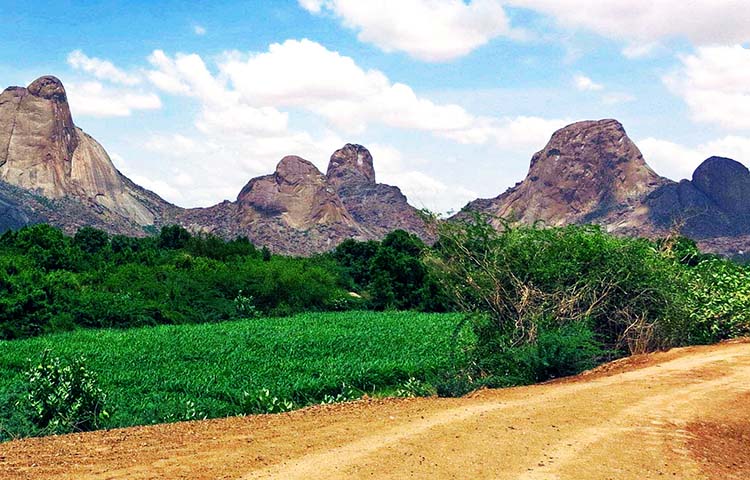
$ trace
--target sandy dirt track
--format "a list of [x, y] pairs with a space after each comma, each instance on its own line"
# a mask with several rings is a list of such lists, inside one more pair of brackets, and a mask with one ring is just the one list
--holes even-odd
[[438, 478], [546, 480], [711, 479], [750, 479], [750, 345], [747, 341], [681, 349], [619, 361], [584, 375], [549, 384], [502, 390], [487, 390], [463, 399], [368, 400], [347, 404], [316, 407], [287, 414], [191, 422], [0, 443], [0, 479], [259, 479]]

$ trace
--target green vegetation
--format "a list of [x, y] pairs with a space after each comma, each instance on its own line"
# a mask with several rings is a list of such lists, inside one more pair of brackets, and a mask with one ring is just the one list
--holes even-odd
[[[59, 357], [63, 363], [52, 367], [56, 372], [85, 355], [85, 369], [98, 378], [97, 386], [106, 394], [105, 409], [109, 415], [99, 419], [98, 427], [113, 427], [253, 413], [277, 412], [313, 403], [340, 401], [385, 390], [392, 392], [404, 385], [407, 391], [420, 393], [419, 382], [432, 383], [439, 373], [451, 368], [454, 350], [452, 336], [459, 317], [454, 314], [352, 312], [303, 314], [287, 318], [261, 318], [215, 324], [148, 327], [126, 330], [84, 330], [29, 339], [0, 342], [0, 439], [18, 435], [35, 435], [49, 432], [15, 405], [29, 394], [29, 382], [23, 372]], [[459, 346], [469, 342], [469, 331], [459, 337]], [[40, 360], [44, 351], [49, 351], [47, 360]], [[47, 396], [34, 393], [34, 399]]]
[[499, 386], [529, 383], [577, 373], [602, 361], [629, 353], [637, 353], [675, 346], [710, 342], [750, 333], [750, 270], [725, 259], [701, 254], [692, 241], [682, 238], [670, 238], [654, 243], [644, 239], [622, 238], [606, 234], [597, 226], [573, 226], [554, 228], [515, 226], [500, 220], [502, 229], [494, 229], [485, 217], [477, 216], [461, 222], [441, 224], [438, 244], [424, 259], [433, 275], [465, 314], [477, 339], [469, 356], [471, 361], [446, 381], [444, 394], [460, 394], [481, 385]]
[[[426, 277], [419, 257], [424, 246], [415, 236], [396, 231], [381, 242], [367, 242], [363, 244], [372, 249], [372, 258], [357, 258], [355, 264], [339, 252], [307, 258], [294, 258], [271, 254], [269, 248], [257, 249], [244, 237], [228, 242], [213, 236], [192, 236], [179, 226], [164, 227], [158, 236], [145, 238], [114, 237], [86, 226], [71, 239], [57, 229], [46, 225], [38, 225], [5, 234], [0, 239], [0, 339], [13, 339], [84, 328], [124, 328], [162, 324], [210, 323], [260, 315], [283, 316], [301, 312], [361, 309], [413, 309], [445, 311], [432, 294], [424, 301]], [[360, 273], [362, 269], [375, 280], [365, 282]], [[361, 297], [349, 295], [352, 290], [363, 293]]]
[[109, 415], [105, 409], [106, 395], [99, 387], [96, 377], [89, 371], [84, 357], [75, 358], [72, 363], [63, 365], [59, 358], [50, 358], [49, 352], [45, 351], [38, 364], [33, 364], [24, 374], [28, 390], [15, 404], [24, 419], [28, 419], [38, 431], [52, 434], [97, 429]]
[[483, 216], [435, 225], [440, 237], [434, 246], [426, 246], [416, 236], [397, 230], [379, 242], [347, 240], [330, 253], [309, 258], [283, 257], [240, 238], [229, 242], [210, 236], [193, 236], [179, 226], [164, 227], [158, 236], [140, 239], [116, 236], [85, 227], [72, 238], [42, 224], [0, 238], [0, 340], [0, 389], [0, 438], [262, 412], [275, 413], [314, 403], [344, 401], [366, 394], [456, 396], [479, 387], [527, 384], [576, 373], [610, 359], [633, 353], [750, 335], [750, 266], [699, 252], [692, 240], [674, 236], [655, 242], [609, 235], [593, 225], [544, 228], [512, 225], [498, 218], [499, 231]]

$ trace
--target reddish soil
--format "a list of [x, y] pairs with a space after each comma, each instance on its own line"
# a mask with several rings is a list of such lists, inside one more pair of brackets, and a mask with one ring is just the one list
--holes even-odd
[[682, 349], [624, 360], [567, 380], [529, 387], [483, 391], [463, 399], [366, 400], [353, 403], [316, 407], [286, 414], [234, 418], [153, 426], [0, 443], [0, 479], [180, 479], [411, 478], [633, 480], [664, 478], [683, 479], [750, 479], [750, 342], [733, 342], [713, 346]]

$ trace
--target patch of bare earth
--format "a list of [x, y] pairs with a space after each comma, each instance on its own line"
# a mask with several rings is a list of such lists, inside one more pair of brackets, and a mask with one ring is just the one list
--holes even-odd
[[24, 440], [0, 444], [0, 479], [180, 479], [411, 478], [631, 480], [666, 478], [694, 480], [748, 478], [748, 408], [750, 400], [750, 343], [735, 342], [712, 346], [681, 349], [624, 360], [565, 381], [527, 387], [484, 391], [462, 399], [367, 400], [348, 404], [316, 407], [286, 414], [223, 419]]
[[689, 424], [686, 429], [691, 433], [692, 437], [689, 442], [690, 451], [700, 463], [703, 470], [709, 478], [719, 480], [743, 480], [750, 479], [750, 392], [724, 405], [725, 411], [734, 413], [734, 419], [729, 415], [722, 415], [718, 417], [708, 416], [701, 420]]

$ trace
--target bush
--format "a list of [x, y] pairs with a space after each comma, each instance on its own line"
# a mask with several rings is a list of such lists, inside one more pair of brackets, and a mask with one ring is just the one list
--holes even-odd
[[528, 384], [577, 374], [593, 367], [606, 355], [594, 337], [594, 332], [583, 322], [576, 322], [560, 326], [542, 326], [535, 341], [516, 346], [506, 338], [497, 338], [490, 342], [482, 342], [477, 356], [479, 371], [490, 372], [490, 377], [483, 380], [483, 384], [497, 387]]
[[493, 328], [481, 328], [479, 342], [492, 342], [496, 335], [509, 338], [512, 346], [536, 342], [542, 322], [555, 322], [555, 327], [583, 321], [592, 328], [597, 339], [611, 348], [648, 349], [665, 347], [681, 343], [690, 332], [686, 330], [685, 291], [681, 278], [682, 268], [646, 240], [614, 237], [603, 232], [597, 226], [572, 226], [557, 228], [516, 227], [505, 223], [499, 232], [484, 217], [478, 216], [469, 220], [441, 225], [438, 245], [427, 261], [433, 275], [451, 295], [459, 308], [465, 312], [485, 314]]
[[49, 352], [45, 351], [39, 363], [35, 364], [24, 373], [27, 390], [16, 405], [43, 434], [57, 434], [98, 429], [109, 415], [105, 408], [106, 395], [99, 387], [96, 377], [87, 369], [84, 358], [78, 358], [68, 364], [64, 364], [59, 358], [50, 358]]
[[689, 288], [689, 307], [690, 317], [694, 326], [695, 341], [708, 342], [750, 335], [750, 267], [737, 264], [727, 260], [715, 258], [705, 260], [686, 272]]

